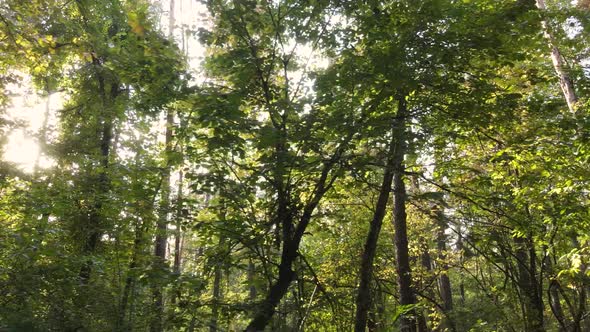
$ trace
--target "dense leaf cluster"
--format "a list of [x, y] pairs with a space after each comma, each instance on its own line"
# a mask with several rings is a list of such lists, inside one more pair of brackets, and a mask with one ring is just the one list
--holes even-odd
[[[403, 0], [379, 1], [207, 0], [190, 15], [207, 17], [202, 27], [184, 25], [188, 1], [168, 0], [169, 10], [146, 0], [7, 0], [0, 3], [0, 147], [6, 147], [11, 133], [25, 126], [11, 118], [11, 102], [28, 79], [47, 102], [42, 128], [33, 134], [41, 150], [30, 173], [9, 160], [0, 160], [0, 330], [15, 331], [348, 331], [584, 331], [590, 329], [589, 208], [590, 178], [588, 1]], [[189, 43], [198, 43], [204, 59], [198, 68], [189, 68]], [[49, 98], [64, 96], [59, 110], [51, 112]], [[163, 35], [163, 17], [168, 18], [168, 36]]]

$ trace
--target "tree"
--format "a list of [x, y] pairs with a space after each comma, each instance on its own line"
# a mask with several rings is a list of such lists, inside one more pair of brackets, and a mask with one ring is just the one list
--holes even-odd
[[[37, 162], [24, 168], [2, 155], [0, 170], [0, 329], [35, 331], [121, 331], [320, 330], [485, 331], [584, 331], [588, 329], [588, 178], [588, 63], [587, 2], [560, 1], [303, 1], [213, 0], [202, 3], [186, 0], [159, 2], [132, 0], [69, 0], [7, 1], [0, 3], [0, 147], [12, 149], [16, 129], [38, 142]], [[16, 100], [28, 95], [39, 95], [40, 105], [18, 111]], [[31, 128], [17, 115], [37, 112], [46, 118]], [[193, 61], [201, 52], [202, 64]]]

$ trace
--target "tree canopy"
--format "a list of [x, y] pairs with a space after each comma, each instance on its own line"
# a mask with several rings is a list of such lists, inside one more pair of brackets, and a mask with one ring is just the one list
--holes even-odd
[[[13, 331], [447, 331], [590, 331], [590, 32], [588, 1], [536, 0], [391, 0], [387, 1], [313, 0], [166, 0], [6, 0], [0, 3], [0, 256], [0, 330]], [[15, 137], [27, 137], [35, 149], [19, 149]], [[21, 119], [25, 111], [39, 119], [37, 127]], [[30, 166], [12, 157], [29, 155]], [[27, 100], [37, 100], [38, 105], [26, 108]]]

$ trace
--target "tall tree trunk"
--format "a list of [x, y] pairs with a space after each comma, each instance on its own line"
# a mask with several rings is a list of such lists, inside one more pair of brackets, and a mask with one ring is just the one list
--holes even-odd
[[119, 315], [117, 325], [117, 331], [132, 331], [132, 326], [126, 318], [127, 314], [127, 309], [130, 299], [131, 294], [135, 286], [136, 278], [135, 271], [139, 266], [139, 259], [143, 245], [145, 233], [144, 222], [138, 219], [135, 226], [135, 237], [132, 250], [132, 255], [124, 287], [119, 310]]
[[[98, 175], [96, 179], [96, 187], [91, 188], [94, 203], [80, 220], [84, 228], [85, 237], [82, 244], [82, 255], [86, 256], [95, 253], [103, 233], [104, 219], [102, 208], [109, 194], [111, 185], [108, 173], [110, 160], [110, 150], [113, 133], [113, 123], [116, 117], [116, 100], [119, 94], [119, 83], [117, 79], [105, 75], [107, 69], [102, 66], [102, 62], [95, 56], [96, 52], [93, 46], [91, 46], [93, 72], [96, 77], [101, 108], [98, 114], [98, 121], [97, 125], [100, 130], [97, 138], [99, 143], [97, 147], [100, 152]], [[81, 268], [79, 273], [79, 277], [83, 285], [88, 284], [91, 275], [93, 262], [92, 259], [88, 259]], [[82, 17], [85, 29], [88, 30], [88, 19], [89, 13], [87, 9], [81, 1], [76, 1], [76, 5]]]
[[[575, 91], [573, 81], [569, 75], [567, 65], [558, 47], [550, 27], [547, 21], [542, 21], [542, 27], [544, 35], [548, 42], [551, 52], [552, 63], [558, 77], [562, 91], [570, 112], [576, 114], [576, 104], [578, 100]], [[542, 11], [546, 10], [545, 0], [536, 0], [537, 7]]]
[[281, 261], [279, 265], [279, 273], [277, 281], [272, 285], [265, 299], [260, 306], [255, 316], [246, 329], [246, 331], [251, 332], [262, 331], [270, 321], [274, 313], [276, 307], [282, 298], [286, 293], [291, 282], [294, 278], [295, 274], [292, 268], [293, 263], [297, 256], [297, 251], [300, 244], [293, 241], [286, 241], [283, 245], [281, 256]]
[[396, 143], [395, 132], [392, 132], [392, 137], [389, 145], [388, 156], [385, 167], [379, 194], [372, 219], [369, 226], [369, 231], [364, 245], [359, 274], [360, 280], [359, 287], [356, 299], [355, 332], [364, 332], [367, 324], [368, 312], [371, 307], [372, 301], [370, 288], [373, 271], [373, 263], [378, 241], [379, 235], [386, 212], [393, 179], [394, 151]]
[[[393, 168], [394, 172], [393, 183], [394, 210], [393, 212], [394, 240], [396, 251], [396, 268], [398, 277], [398, 281], [400, 305], [404, 307], [410, 307], [415, 305], [416, 301], [414, 293], [412, 289], [412, 282], [407, 233], [406, 194], [406, 190], [404, 180], [405, 167], [404, 158], [406, 151], [406, 121], [408, 116], [405, 94], [398, 96], [398, 108], [396, 118], [395, 135], [395, 144], [393, 156]], [[417, 327], [416, 310], [411, 309], [400, 316], [400, 332], [412, 332], [417, 331]]]
[[[431, 255], [429, 249], [429, 240], [423, 239], [420, 244], [421, 248], [421, 252], [420, 259], [422, 267], [427, 274], [432, 273], [433, 268], [433, 264]], [[427, 297], [432, 299], [436, 297], [433, 294], [432, 287], [428, 286], [432, 280], [428, 277], [421, 279], [422, 284], [417, 285]], [[426, 316], [423, 312], [417, 311], [418, 331], [421, 332], [429, 331]], [[429, 314], [433, 312], [432, 307], [425, 310]]]
[[516, 246], [515, 257], [517, 260], [518, 280], [518, 286], [521, 291], [521, 295], [524, 307], [525, 315], [525, 326], [527, 331], [536, 332], [545, 331], [544, 326], [544, 321], [543, 316], [544, 308], [541, 295], [539, 291], [536, 273], [536, 256], [534, 252], [534, 247], [530, 238], [514, 237], [514, 242]]
[[[278, 279], [271, 286], [266, 297], [260, 305], [254, 317], [245, 330], [249, 332], [262, 331], [269, 323], [274, 313], [277, 306], [286, 293], [291, 282], [296, 275], [292, 268], [294, 262], [297, 257], [301, 240], [316, 208], [323, 196], [331, 186], [335, 178], [328, 181], [329, 174], [336, 161], [341, 157], [338, 152], [330, 161], [325, 164], [320, 177], [317, 181], [313, 196], [304, 208], [298, 223], [291, 233], [282, 233], [289, 236], [283, 239], [280, 262], [278, 268]], [[293, 227], [293, 220], [290, 219], [286, 224], [289, 228]], [[291, 218], [290, 215], [286, 217]]]
[[[97, 179], [96, 190], [94, 194], [94, 203], [84, 220], [87, 228], [86, 237], [84, 241], [82, 251], [83, 255], [90, 255], [95, 253], [100, 241], [103, 231], [104, 224], [103, 209], [104, 202], [107, 197], [110, 190], [110, 179], [108, 174], [109, 168], [110, 150], [113, 133], [114, 110], [113, 109], [115, 100], [119, 93], [119, 84], [111, 82], [109, 94], [106, 92], [107, 86], [101, 70], [104, 70], [96, 59], [93, 60], [97, 71], [102, 110], [100, 121], [101, 131], [99, 144], [100, 156], [100, 169]], [[79, 276], [83, 284], [87, 284], [90, 278], [93, 262], [89, 258], [81, 268]]]
[[448, 274], [449, 267], [446, 261], [446, 249], [447, 237], [445, 232], [447, 228], [447, 222], [442, 207], [438, 207], [436, 212], [437, 228], [437, 242], [438, 258], [441, 263], [440, 270], [441, 268], [439, 279], [438, 281], [442, 306], [445, 316], [444, 320], [440, 323], [443, 330], [453, 323], [449, 321], [449, 313], [453, 310], [453, 305], [451, 283]]
[[249, 289], [249, 293], [248, 298], [250, 302], [254, 302], [256, 298], [257, 294], [257, 291], [254, 279], [255, 277], [255, 266], [254, 262], [250, 259], [249, 261], [247, 274]]
[[[459, 261], [460, 266], [463, 266], [465, 261], [464, 256], [464, 251], [463, 236], [462, 231], [460, 226], [455, 229], [456, 235], [457, 233], [456, 249], [460, 256]], [[460, 297], [460, 304], [463, 305], [465, 304], [465, 297], [464, 274], [462, 269], [460, 269], [459, 295]]]
[[[156, 232], [154, 252], [154, 259], [153, 268], [157, 271], [164, 271], [168, 269], [166, 260], [167, 238], [167, 233], [168, 219], [170, 207], [170, 173], [169, 156], [172, 151], [172, 145], [173, 115], [171, 111], [167, 111], [167, 115], [165, 139], [165, 165], [162, 171], [162, 181], [160, 193], [160, 198], [158, 218], [156, 225]], [[162, 287], [157, 280], [155, 285], [153, 285], [153, 296], [154, 316], [150, 328], [151, 332], [159, 332], [163, 330], [163, 317], [164, 303]]]
[[[209, 332], [214, 332], [218, 331], [219, 306], [221, 299], [221, 289], [222, 269], [221, 262], [216, 262], [214, 269], [213, 296], [212, 311], [212, 315], [209, 327]], [[219, 244], [220, 248], [223, 244], [223, 241], [224, 240], [220, 239]]]
[[548, 298], [551, 310], [558, 322], [560, 326], [559, 332], [563, 332], [567, 331], [567, 327], [570, 323], [568, 322], [561, 304], [559, 292], [559, 284], [556, 279], [556, 276], [553, 270], [553, 263], [551, 255], [547, 257], [545, 266], [546, 272], [550, 279], [548, 286]]
[[[158, 218], [156, 225], [156, 234], [154, 252], [154, 269], [157, 271], [165, 271], [167, 268], [166, 258], [167, 236], [168, 219], [170, 207], [170, 193], [171, 189], [170, 182], [170, 157], [172, 150], [172, 135], [174, 123], [174, 118], [172, 110], [169, 107], [166, 111], [165, 145], [164, 158], [164, 166], [162, 172], [162, 182], [160, 192], [160, 200]], [[150, 327], [150, 332], [159, 332], [163, 331], [164, 299], [162, 287], [157, 280], [152, 289], [153, 299], [153, 315]], [[169, 11], [169, 38], [173, 38], [174, 26], [174, 11], [175, 1], [171, 0]]]
[[[293, 268], [293, 264], [298, 256], [298, 252], [301, 241], [314, 212], [324, 195], [331, 187], [336, 178], [334, 174], [330, 177], [333, 169], [342, 156], [345, 144], [347, 144], [351, 137], [350, 135], [344, 144], [339, 147], [331, 159], [325, 162], [322, 169], [321, 174], [316, 182], [312, 196], [302, 209], [302, 212], [297, 224], [294, 224], [293, 214], [290, 213], [287, 208], [280, 208], [281, 202], [279, 199], [279, 209], [278, 220], [282, 220], [283, 233], [280, 263], [278, 267], [278, 278], [271, 286], [265, 298], [259, 306], [255, 316], [246, 328], [245, 331], [249, 332], [262, 331], [268, 324], [274, 315], [275, 309], [287, 292], [289, 286], [295, 275]], [[283, 195], [279, 189], [279, 198]], [[285, 231], [287, 229], [292, 231]]]
[[182, 240], [181, 227], [183, 216], [183, 174], [182, 169], [179, 173], [179, 178], [177, 194], [176, 211], [176, 219], [175, 232], [174, 257], [173, 270], [176, 275], [180, 275], [181, 268], [182, 252]]
[[[176, 220], [174, 235], [175, 239], [174, 244], [174, 253], [173, 272], [177, 277], [181, 275], [182, 258], [183, 242], [181, 229], [182, 221], [184, 217], [183, 206], [183, 185], [184, 177], [182, 167], [179, 173], [177, 194], [176, 201], [175, 222]], [[181, 295], [180, 287], [175, 286], [173, 292], [171, 300], [171, 304], [175, 304]], [[181, 151], [182, 154], [182, 148]]]
[[[588, 278], [585, 273], [587, 270], [587, 264], [584, 257], [582, 255], [579, 270], [577, 274], [578, 282], [576, 289], [578, 297], [578, 303], [577, 308], [572, 314], [573, 318], [572, 327], [572, 332], [579, 332], [586, 331], [588, 322], [586, 306], [587, 296]], [[585, 245], [581, 245], [578, 239], [577, 233], [570, 234], [572, 246], [581, 250], [588, 246], [586, 241]]]

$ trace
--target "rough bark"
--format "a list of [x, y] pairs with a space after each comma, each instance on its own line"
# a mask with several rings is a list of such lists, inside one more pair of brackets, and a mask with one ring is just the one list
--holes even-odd
[[372, 219], [370, 223], [368, 234], [365, 241], [359, 273], [360, 279], [359, 287], [356, 299], [356, 309], [354, 330], [357, 332], [364, 332], [367, 324], [368, 314], [372, 302], [370, 286], [373, 272], [373, 262], [376, 251], [378, 238], [387, 209], [387, 205], [393, 180], [393, 172], [395, 138], [393, 132], [389, 148], [387, 161], [385, 167], [379, 194]]

